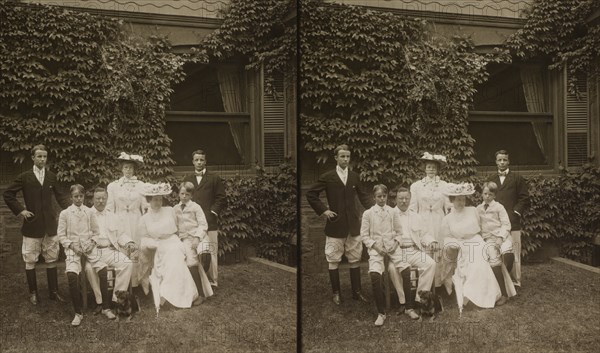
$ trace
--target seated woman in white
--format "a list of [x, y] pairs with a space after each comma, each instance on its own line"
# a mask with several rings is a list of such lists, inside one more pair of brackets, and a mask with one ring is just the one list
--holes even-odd
[[[487, 259], [486, 243], [480, 235], [481, 231], [479, 216], [475, 207], [465, 207], [466, 195], [471, 195], [475, 191], [473, 185], [468, 183], [448, 184], [446, 191], [454, 207], [451, 213], [445, 216], [442, 222], [440, 230], [445, 237], [444, 242], [444, 249], [458, 249], [458, 256], [456, 260], [456, 269], [453, 275], [450, 271], [444, 271], [444, 281], [449, 293], [451, 289], [452, 281], [459, 296], [462, 292], [462, 298], [457, 298], [459, 303], [466, 305], [469, 300], [481, 308], [493, 308], [502, 295], [498, 282]], [[451, 258], [445, 254], [443, 258], [445, 269], [451, 268]], [[506, 282], [511, 284], [507, 289], [509, 297], [515, 295], [514, 287], [510, 281]]]
[[[161, 305], [165, 300], [177, 308], [189, 308], [199, 296], [196, 286], [185, 261], [185, 247], [177, 235], [176, 217], [173, 208], [167, 206], [163, 207], [163, 196], [171, 193], [171, 185], [163, 183], [158, 184], [148, 184], [142, 192], [150, 204], [148, 212], [140, 218], [138, 231], [141, 236], [141, 251], [140, 256], [141, 276], [140, 281], [146, 293], [148, 293], [148, 283], [152, 284], [152, 290], [156, 300], [159, 294]], [[159, 303], [154, 302], [158, 309]]]

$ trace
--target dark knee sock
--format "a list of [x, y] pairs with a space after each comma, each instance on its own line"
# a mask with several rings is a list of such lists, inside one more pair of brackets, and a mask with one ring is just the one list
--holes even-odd
[[340, 293], [340, 287], [339, 270], [337, 269], [330, 269], [329, 271], [329, 275], [333, 293]]
[[79, 284], [79, 275], [75, 273], [71, 272], [67, 272], [67, 276], [68, 280], [70, 294], [72, 299], [74, 309], [76, 314], [82, 314], [82, 301], [80, 289]]
[[58, 280], [57, 269], [58, 268], [54, 267], [52, 268], [48, 268], [46, 269], [47, 275], [47, 281], [48, 285], [49, 293], [53, 293], [57, 291], [58, 289]]
[[190, 266], [188, 268], [196, 286], [199, 294], [200, 296], [205, 297], [205, 295], [202, 287], [200, 274], [199, 274], [197, 266]]
[[360, 267], [356, 267], [354, 268], [350, 268], [350, 274], [352, 291], [353, 293], [357, 293], [361, 292], [361, 282]]
[[207, 274], [208, 274], [210, 269], [211, 263], [211, 254], [209, 253], [204, 253], [200, 255], [202, 267]]
[[515, 258], [514, 253], [507, 253], [502, 255], [503, 259], [503, 261], [509, 273], [511, 272], [513, 267]]
[[108, 286], [107, 273], [107, 269], [103, 267], [98, 273], [100, 284], [100, 288], [102, 299], [102, 308], [105, 309], [110, 309], [111, 298], [109, 297]]
[[36, 272], [35, 268], [33, 269], [26, 269], [26, 275], [29, 291], [30, 293], [37, 292], [37, 285]]
[[376, 306], [379, 314], [385, 314], [385, 302], [383, 289], [382, 284], [382, 277], [380, 273], [374, 272], [369, 272], [371, 280]]
[[403, 280], [403, 288], [405, 296], [406, 302], [406, 308], [409, 309], [414, 309], [415, 305], [414, 301], [415, 299], [414, 295], [412, 294], [411, 285], [411, 272], [410, 267], [409, 267], [400, 272], [401, 275]]
[[496, 267], [492, 267], [493, 272], [499, 285], [503, 296], [507, 296], [507, 294], [503, 275], [501, 266], [494, 266]]

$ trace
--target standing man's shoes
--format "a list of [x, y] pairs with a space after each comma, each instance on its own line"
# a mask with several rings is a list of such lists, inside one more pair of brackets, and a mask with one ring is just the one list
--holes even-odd
[[54, 301], [66, 303], [68, 301], [57, 292], [59, 291], [55, 291], [49, 294], [49, 299]]
[[36, 292], [32, 292], [31, 294], [30, 292], [29, 300], [32, 305], [37, 305], [38, 303], [37, 294]]
[[369, 300], [365, 297], [364, 296], [361, 292], [354, 292], [352, 297], [353, 297], [354, 300], [358, 300], [367, 303], [369, 303]]
[[93, 315], [97, 315], [101, 313], [103, 309], [102, 308], [102, 304], [96, 304], [96, 306], [93, 311]]
[[337, 305], [341, 305], [341, 301], [340, 294], [338, 293], [334, 293], [333, 296], [333, 302]]
[[71, 323], [72, 326], [76, 326], [75, 327], [80, 325], [83, 318], [83, 315], [81, 314], [75, 314], [74, 318]]

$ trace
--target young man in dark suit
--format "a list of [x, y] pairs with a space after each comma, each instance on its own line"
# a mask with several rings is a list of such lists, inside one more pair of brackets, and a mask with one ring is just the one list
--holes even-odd
[[503, 260], [512, 277], [514, 283], [517, 287], [521, 285], [521, 231], [522, 227], [521, 222], [521, 218], [529, 202], [528, 186], [526, 180], [521, 176], [509, 170], [509, 153], [505, 150], [499, 150], [495, 154], [498, 173], [488, 177], [488, 181], [493, 181], [498, 185], [498, 189], [496, 193], [496, 201], [500, 202], [507, 211], [511, 225], [511, 235], [513, 243], [514, 255], [510, 253], [503, 255]]
[[[338, 306], [341, 302], [339, 273], [338, 268], [343, 254], [346, 256], [350, 265], [350, 273], [353, 299], [369, 302], [361, 293], [360, 262], [362, 254], [362, 242], [360, 236], [360, 214], [355, 201], [356, 195], [366, 210], [373, 205], [373, 197], [362, 189], [359, 174], [348, 169], [351, 153], [347, 145], [339, 145], [334, 152], [337, 164], [336, 169], [325, 173], [319, 177], [318, 181], [310, 188], [306, 195], [307, 200], [313, 209], [319, 216], [324, 215], [327, 220], [325, 228], [326, 241], [325, 252], [328, 263], [330, 279], [333, 292], [333, 300]], [[328, 205], [324, 204], [320, 199], [321, 191], [325, 191]]]
[[219, 175], [206, 171], [206, 153], [202, 150], [195, 150], [192, 155], [195, 174], [184, 177], [184, 182], [191, 182], [194, 186], [194, 190], [192, 194], [192, 200], [200, 205], [205, 215], [208, 226], [208, 244], [201, 244], [201, 249], [197, 252], [201, 254], [201, 263], [209, 279], [212, 286], [217, 286], [218, 268], [218, 217], [225, 208], [227, 203], [224, 184]]
[[[4, 192], [4, 201], [14, 214], [23, 217], [22, 236], [23, 234], [22, 254], [26, 269], [26, 274], [29, 290], [29, 300], [34, 305], [38, 303], [37, 283], [35, 266], [41, 253], [48, 264], [47, 273], [49, 296], [51, 300], [67, 302], [58, 292], [58, 284], [56, 264], [59, 254], [59, 243], [57, 235], [57, 214], [53, 206], [53, 197], [57, 200], [62, 209], [67, 208], [70, 204], [69, 194], [60, 189], [55, 174], [45, 168], [47, 160], [47, 151], [44, 145], [37, 145], [32, 148], [31, 153], [34, 164], [33, 168], [20, 174], [16, 179]], [[18, 191], [22, 191], [25, 207], [17, 198]]]

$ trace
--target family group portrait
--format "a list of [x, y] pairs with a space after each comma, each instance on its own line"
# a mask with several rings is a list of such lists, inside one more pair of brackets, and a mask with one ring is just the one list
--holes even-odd
[[592, 0], [0, 0], [0, 352], [95, 352], [526, 352], [596, 352], [600, 339], [600, 5]]

